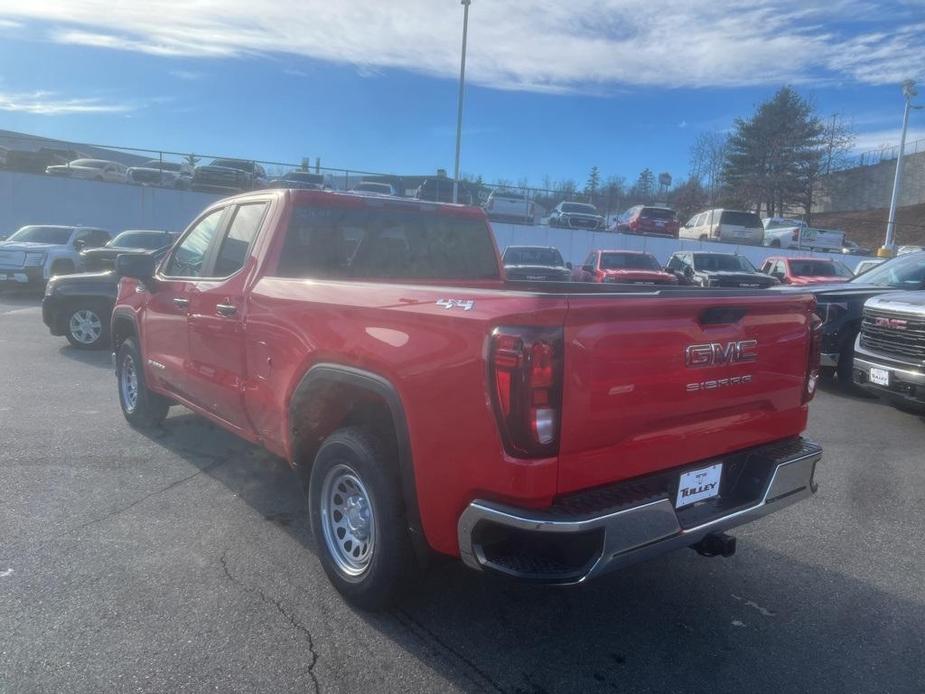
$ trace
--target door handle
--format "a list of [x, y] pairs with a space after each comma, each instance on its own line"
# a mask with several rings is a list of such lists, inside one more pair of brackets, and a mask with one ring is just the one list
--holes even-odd
[[238, 309], [233, 305], [229, 304], [217, 304], [216, 309], [217, 313], [223, 316], [228, 317], [235, 315]]
[[185, 308], [189, 306], [190, 300], [185, 298], [176, 297], [172, 299], [172, 300], [175, 305], [179, 308]]

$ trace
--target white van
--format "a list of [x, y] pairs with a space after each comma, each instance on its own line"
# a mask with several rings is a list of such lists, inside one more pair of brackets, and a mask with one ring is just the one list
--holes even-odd
[[758, 215], [751, 212], [721, 209], [713, 209], [701, 213], [691, 218], [679, 231], [679, 238], [749, 245], [762, 246], [764, 239], [764, 228]]

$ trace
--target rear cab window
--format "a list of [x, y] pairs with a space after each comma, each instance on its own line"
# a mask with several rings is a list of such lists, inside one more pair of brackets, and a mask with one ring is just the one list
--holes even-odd
[[724, 210], [721, 215], [720, 223], [724, 225], [739, 226], [747, 228], [764, 228], [758, 215], [754, 213], [744, 212], [729, 210]]
[[483, 220], [423, 210], [391, 208], [317, 207], [298, 205], [293, 209], [275, 274], [279, 277], [298, 278], [426, 280], [486, 280], [501, 279], [492, 233]]

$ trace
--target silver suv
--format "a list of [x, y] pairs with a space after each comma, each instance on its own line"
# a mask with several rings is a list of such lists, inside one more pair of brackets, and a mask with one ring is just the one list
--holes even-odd
[[84, 227], [45, 225], [28, 225], [20, 229], [0, 244], [0, 285], [43, 286], [51, 276], [81, 272], [85, 269], [80, 254], [81, 250], [103, 246], [111, 239], [111, 234], [103, 229]]

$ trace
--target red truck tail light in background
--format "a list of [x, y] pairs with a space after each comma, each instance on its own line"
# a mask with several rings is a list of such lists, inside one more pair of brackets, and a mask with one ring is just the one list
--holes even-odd
[[809, 333], [809, 347], [807, 369], [804, 391], [802, 401], [804, 404], [812, 400], [815, 394], [820, 377], [821, 361], [822, 326], [823, 321], [814, 313], [810, 316]]
[[507, 452], [514, 457], [545, 457], [557, 455], [561, 414], [563, 333], [561, 328], [498, 327], [492, 333], [489, 354], [490, 381], [495, 412]]

